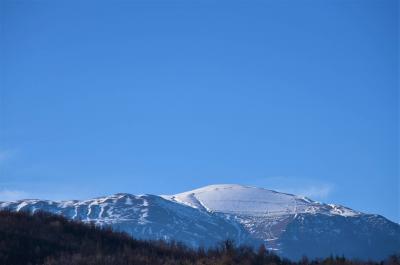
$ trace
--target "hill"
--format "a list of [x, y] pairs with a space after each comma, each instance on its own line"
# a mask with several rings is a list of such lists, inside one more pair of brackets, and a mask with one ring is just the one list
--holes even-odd
[[262, 244], [284, 257], [296, 260], [305, 255], [311, 258], [323, 258], [331, 255], [344, 256], [350, 258], [381, 260], [400, 250], [400, 225], [378, 215], [364, 213], [339, 205], [320, 203], [307, 198], [260, 188], [231, 184], [219, 184], [173, 195], [135, 195], [123, 193], [86, 200], [54, 201], [31, 199], [9, 202], [0, 202], [0, 209], [31, 212], [44, 211], [60, 215], [72, 220], [80, 221], [106, 227], [110, 226], [116, 231], [123, 231], [137, 239], [152, 240], [179, 241], [192, 248], [202, 247], [207, 248], [217, 246], [222, 240], [232, 240], [238, 245], [249, 245], [255, 248]]
[[261, 246], [257, 252], [248, 247], [235, 247], [232, 242], [226, 241], [217, 248], [209, 249], [199, 249], [195, 250], [173, 242], [136, 240], [127, 234], [113, 231], [108, 228], [101, 228], [94, 225], [70, 220], [63, 217], [43, 212], [36, 213], [0, 211], [0, 265], [36, 265], [40, 264], [47, 265], [132, 265], [136, 264], [147, 265], [169, 264], [204, 265], [233, 265], [237, 264], [262, 265], [290, 265], [321, 264], [354, 265], [367, 264], [376, 265], [380, 264], [395, 265], [400, 264], [400, 257], [393, 256], [381, 263], [352, 261], [341, 258], [329, 258], [322, 260], [308, 261], [305, 257], [298, 264], [278, 257]]

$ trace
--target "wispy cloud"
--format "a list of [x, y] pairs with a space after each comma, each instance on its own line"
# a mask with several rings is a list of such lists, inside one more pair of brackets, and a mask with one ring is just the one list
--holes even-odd
[[4, 190], [0, 190], [0, 201], [13, 201], [26, 198], [28, 197], [28, 193], [18, 190], [12, 190], [2, 189]]
[[8, 149], [2, 149], [4, 150], [0, 150], [0, 163], [2, 163], [10, 159], [15, 156], [16, 152], [16, 150]]
[[333, 189], [333, 187], [329, 185], [325, 184], [321, 184], [318, 186], [307, 186], [303, 188], [294, 189], [293, 193], [296, 193], [296, 195], [306, 196], [307, 197], [317, 199], [326, 199], [332, 193]]
[[325, 182], [321, 182], [321, 180], [316, 180], [308, 178], [292, 177], [279, 176], [275, 177], [269, 177], [257, 180], [257, 186], [261, 186], [266, 188], [297, 195], [302, 196], [308, 197], [315, 200], [322, 200], [327, 199], [331, 195], [334, 190], [334, 185], [330, 183]]

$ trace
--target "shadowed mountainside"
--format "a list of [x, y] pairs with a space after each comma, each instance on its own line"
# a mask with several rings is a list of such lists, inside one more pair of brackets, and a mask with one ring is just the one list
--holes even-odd
[[113, 231], [108, 228], [97, 227], [93, 224], [85, 224], [80, 222], [68, 220], [63, 217], [42, 212], [38, 212], [34, 214], [23, 212], [0, 211], [0, 264], [9, 265], [41, 264], [48, 265], [71, 265], [86, 264], [119, 265], [140, 264], [147, 265], [169, 264], [206, 265], [239, 264], [260, 265], [273, 264], [277, 265], [314, 264], [338, 264], [345, 265], [374, 264], [395, 265], [400, 264], [400, 256], [393, 256], [380, 263], [355, 261], [332, 257], [322, 260], [308, 261], [305, 257], [298, 263], [283, 259], [268, 251], [262, 246], [256, 251], [248, 247], [235, 247], [232, 242], [226, 241], [216, 248], [206, 250], [202, 249], [195, 250], [173, 242], [167, 243], [163, 241], [146, 241], [133, 239], [127, 234]]

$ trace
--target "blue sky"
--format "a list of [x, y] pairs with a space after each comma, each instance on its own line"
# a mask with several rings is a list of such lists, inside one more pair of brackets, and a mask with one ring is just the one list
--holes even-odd
[[53, 199], [85, 198], [119, 192], [165, 194], [175, 193], [210, 184], [231, 183], [253, 185], [306, 195], [316, 200], [343, 204], [361, 211], [381, 214], [395, 221], [400, 221], [399, 174], [398, 57], [398, 8], [396, 0], [331, 0], [199, 1], [195, 0], [147, 1], [17, 1], [5, 0], [1, 2], [0, 77], [0, 200], [30, 197]]

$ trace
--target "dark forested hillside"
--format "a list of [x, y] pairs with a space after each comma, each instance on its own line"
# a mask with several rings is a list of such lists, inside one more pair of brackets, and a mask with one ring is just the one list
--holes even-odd
[[304, 257], [299, 263], [294, 263], [280, 258], [261, 247], [256, 252], [247, 247], [236, 247], [229, 241], [222, 243], [218, 248], [207, 250], [195, 250], [187, 248], [181, 244], [135, 240], [128, 235], [110, 230], [68, 220], [62, 217], [42, 212], [35, 213], [0, 211], [0, 265], [7, 265], [37, 264], [54, 265], [83, 265], [87, 264], [116, 265], [144, 264], [152, 265], [165, 264], [209, 265], [252, 264], [256, 265], [271, 264], [279, 265], [287, 264], [335, 264], [339, 265], [356, 264], [380, 264], [394, 265], [400, 264], [400, 256], [393, 256], [380, 263], [352, 261], [337, 257], [331, 257], [323, 260], [309, 261]]

